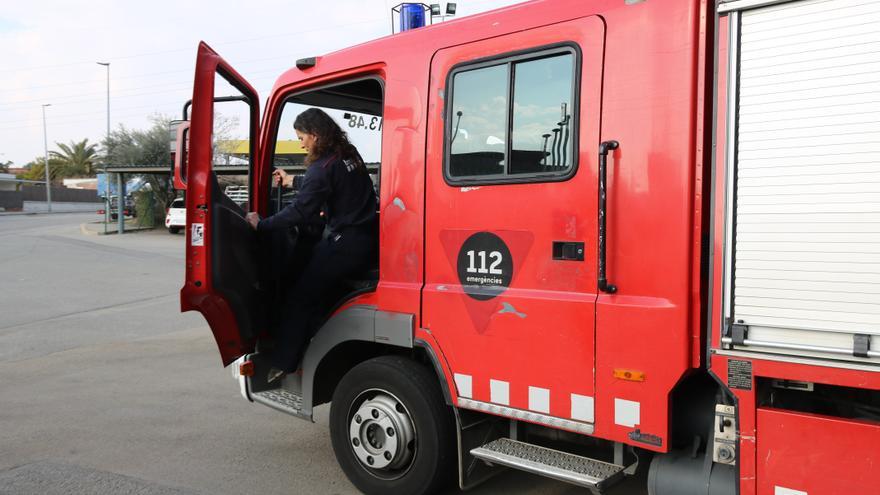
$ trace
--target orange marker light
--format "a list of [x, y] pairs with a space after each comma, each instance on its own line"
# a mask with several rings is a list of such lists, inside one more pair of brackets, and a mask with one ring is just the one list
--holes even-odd
[[613, 376], [618, 379], [630, 381], [641, 382], [645, 381], [646, 377], [644, 372], [624, 369], [614, 369]]
[[240, 375], [243, 376], [252, 377], [254, 374], [254, 365], [252, 361], [248, 360], [243, 362], [240, 366], [239, 371]]

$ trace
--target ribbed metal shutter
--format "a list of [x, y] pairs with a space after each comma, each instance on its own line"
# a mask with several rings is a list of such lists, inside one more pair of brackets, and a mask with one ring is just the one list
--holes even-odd
[[[873, 0], [811, 0], [786, 3], [743, 12], [740, 25], [736, 173], [736, 190], [733, 299], [732, 316], [748, 325], [750, 340], [853, 348], [853, 334], [880, 335], [880, 2]], [[873, 345], [880, 348], [880, 337], [875, 337]]]

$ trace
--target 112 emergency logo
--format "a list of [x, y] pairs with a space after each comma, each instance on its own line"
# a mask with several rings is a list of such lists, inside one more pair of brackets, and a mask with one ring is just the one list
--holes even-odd
[[501, 294], [509, 287], [513, 273], [513, 261], [509, 249], [501, 238], [490, 232], [478, 232], [467, 238], [459, 251], [457, 261], [457, 269], [459, 280], [465, 293], [477, 300], [489, 300]]

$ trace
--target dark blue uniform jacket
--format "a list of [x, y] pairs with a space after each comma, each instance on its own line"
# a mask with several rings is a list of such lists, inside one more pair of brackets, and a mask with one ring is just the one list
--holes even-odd
[[317, 160], [307, 167], [302, 186], [292, 203], [274, 215], [261, 220], [258, 225], [258, 231], [265, 231], [286, 228], [307, 223], [317, 217], [322, 207], [327, 206], [328, 226], [331, 232], [341, 232], [349, 228], [372, 226], [376, 219], [377, 200], [371, 179], [365, 167], [357, 167], [354, 162], [342, 159], [334, 155]]

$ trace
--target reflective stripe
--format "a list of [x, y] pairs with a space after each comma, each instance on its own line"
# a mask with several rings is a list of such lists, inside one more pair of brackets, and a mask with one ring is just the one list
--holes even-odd
[[550, 412], [550, 389], [529, 386], [529, 409], [535, 411], [547, 414]]
[[497, 404], [504, 405], [510, 405], [509, 394], [509, 382], [491, 379], [490, 382], [490, 401]]
[[454, 376], [456, 387], [458, 391], [458, 395], [461, 397], [470, 398], [472, 397], [472, 377], [469, 375], [460, 374], [456, 373]]
[[593, 423], [594, 421], [594, 401], [593, 397], [575, 394], [571, 394], [571, 419]]
[[640, 424], [640, 403], [638, 402], [615, 398], [615, 424], [628, 427], [634, 427]]

